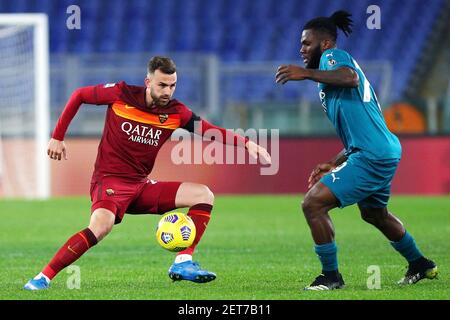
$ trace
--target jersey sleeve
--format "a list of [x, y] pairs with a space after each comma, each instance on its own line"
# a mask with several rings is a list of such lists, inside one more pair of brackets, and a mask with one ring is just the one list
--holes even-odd
[[223, 144], [245, 147], [246, 142], [249, 140], [248, 137], [244, 137], [237, 134], [229, 130], [216, 126], [205, 120], [200, 117], [192, 112], [191, 118], [189, 120], [182, 128], [188, 131], [197, 134], [205, 138], [220, 142]]
[[62, 114], [59, 118], [52, 134], [52, 138], [62, 141], [63, 140], [68, 127], [70, 123], [78, 111], [80, 106], [84, 103], [88, 104], [103, 105], [110, 104], [119, 99], [122, 83], [110, 84], [84, 87], [76, 89], [72, 94], [63, 110]]
[[353, 61], [350, 55], [346, 52], [342, 50], [336, 49], [332, 49], [324, 52], [321, 57], [320, 64], [320, 70], [335, 70], [342, 67], [348, 67], [352, 69], [356, 69], [355, 68]]
[[107, 105], [113, 103], [118, 100], [121, 94], [124, 85], [124, 81], [119, 83], [114, 83], [100, 84], [92, 87], [92, 95], [89, 96], [93, 99], [91, 102], [84, 102], [99, 105]]
[[[196, 122], [201, 121], [201, 118], [197, 115], [195, 113], [191, 112], [189, 116], [186, 116], [184, 120], [184, 125], [182, 120], [182, 128], [192, 133], [196, 132], [195, 131], [195, 128]], [[183, 118], [182, 119], [183, 121]]]

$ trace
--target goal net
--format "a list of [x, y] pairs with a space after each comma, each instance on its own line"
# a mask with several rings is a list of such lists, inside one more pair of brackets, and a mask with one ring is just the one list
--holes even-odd
[[0, 197], [29, 198], [47, 198], [50, 194], [50, 179], [49, 162], [46, 156], [46, 147], [49, 135], [49, 67], [48, 44], [48, 20], [46, 14], [0, 14]]

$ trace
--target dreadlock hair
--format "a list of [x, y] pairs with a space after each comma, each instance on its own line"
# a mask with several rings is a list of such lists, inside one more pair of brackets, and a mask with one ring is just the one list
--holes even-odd
[[330, 17], [318, 17], [313, 19], [306, 23], [303, 29], [305, 30], [310, 29], [316, 30], [327, 34], [332, 37], [333, 41], [336, 41], [337, 37], [337, 28], [341, 29], [343, 33], [347, 36], [352, 32], [352, 28], [353, 22], [351, 18], [351, 14], [343, 10], [335, 11]]

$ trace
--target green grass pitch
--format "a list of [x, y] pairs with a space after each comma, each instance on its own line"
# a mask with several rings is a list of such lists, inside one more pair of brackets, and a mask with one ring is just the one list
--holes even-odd
[[[80, 289], [68, 289], [67, 283], [71, 275], [64, 270], [53, 281], [50, 289], [42, 292], [29, 292], [22, 290], [23, 285], [43, 267], [68, 237], [86, 227], [89, 217], [89, 202], [87, 198], [67, 198], [48, 201], [0, 201], [0, 299], [167, 299], [171, 300], [200, 299], [270, 300], [315, 299], [450, 299], [450, 197], [392, 197], [389, 207], [404, 223], [425, 255], [433, 259], [439, 265], [439, 280], [424, 280], [413, 286], [399, 287], [396, 283], [405, 272], [406, 264], [378, 231], [361, 220], [355, 206], [331, 212], [335, 224], [340, 268], [346, 282], [346, 289], [327, 292], [308, 292], [300, 290], [310, 283], [320, 271], [319, 262], [314, 253], [312, 240], [305, 220], [300, 211], [300, 196], [265, 196], [218, 196], [209, 226], [195, 256], [202, 266], [217, 273], [217, 279], [211, 283], [173, 282], [166, 275], [175, 255], [158, 247], [154, 236], [158, 215], [128, 216], [100, 243], [74, 264], [80, 268], [81, 276]], [[370, 265], [380, 266], [381, 289], [367, 289]]]

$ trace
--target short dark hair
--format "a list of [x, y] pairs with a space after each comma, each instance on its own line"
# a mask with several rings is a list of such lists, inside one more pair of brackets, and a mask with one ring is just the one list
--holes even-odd
[[352, 28], [353, 22], [351, 18], [351, 14], [343, 10], [335, 11], [330, 17], [318, 17], [313, 19], [306, 23], [303, 29], [305, 30], [310, 29], [325, 33], [331, 36], [332, 40], [336, 42], [337, 36], [337, 28], [341, 29], [346, 36], [347, 36], [352, 32]]
[[157, 70], [161, 70], [160, 71], [166, 74], [172, 74], [176, 72], [176, 66], [173, 60], [167, 57], [159, 56], [153, 56], [148, 63], [147, 73], [152, 74]]

